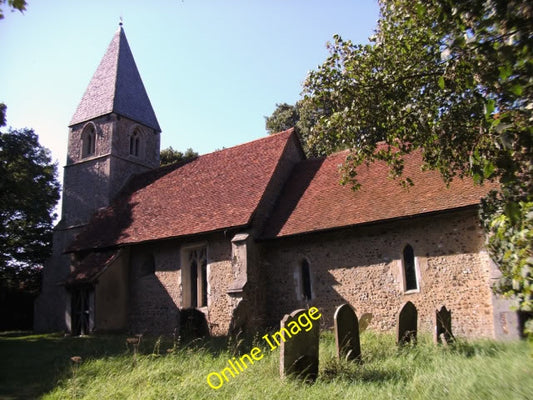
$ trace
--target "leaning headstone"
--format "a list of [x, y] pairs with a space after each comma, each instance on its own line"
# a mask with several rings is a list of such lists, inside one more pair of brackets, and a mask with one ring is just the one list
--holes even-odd
[[[319, 326], [318, 321], [313, 321], [312, 327], [307, 332], [303, 329], [296, 335], [280, 343], [280, 373], [281, 377], [294, 376], [309, 382], [314, 382], [318, 376], [319, 356]], [[281, 322], [281, 329], [291, 330], [290, 322], [297, 322], [299, 317], [306, 313], [308, 310], [300, 309], [292, 312], [290, 315], [285, 315]]]
[[408, 301], [404, 305], [401, 310], [398, 317], [397, 332], [397, 344], [402, 345], [409, 343], [416, 343], [417, 331], [417, 310], [412, 302]]
[[373, 317], [374, 316], [370, 313], [364, 313], [359, 320], [359, 332], [361, 333], [365, 331], [369, 325]]
[[348, 304], [344, 304], [338, 307], [334, 315], [334, 321], [336, 345], [336, 350], [338, 359], [355, 360], [359, 360], [361, 356], [359, 330], [359, 324], [357, 316], [352, 307]]
[[454, 341], [454, 337], [452, 333], [451, 320], [451, 311], [447, 310], [445, 306], [442, 306], [440, 310], [436, 310], [435, 319], [435, 324], [434, 341], [436, 344], [439, 343], [450, 344]]

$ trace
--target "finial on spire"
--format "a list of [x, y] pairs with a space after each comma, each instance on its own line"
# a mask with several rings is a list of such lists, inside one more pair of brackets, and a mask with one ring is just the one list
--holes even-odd
[[123, 25], [123, 20], [122, 16], [120, 16], [119, 21], [119, 26], [122, 27]]

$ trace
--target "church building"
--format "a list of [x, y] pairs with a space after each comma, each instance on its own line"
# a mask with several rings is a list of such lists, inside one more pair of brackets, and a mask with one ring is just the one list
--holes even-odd
[[52, 256], [45, 266], [41, 293], [35, 304], [35, 330], [42, 331], [64, 330], [75, 335], [97, 332], [172, 334], [188, 321], [192, 312], [205, 318], [206, 329], [214, 336], [239, 332], [264, 332], [268, 327], [277, 326], [283, 315], [299, 308], [317, 307], [321, 312], [323, 329], [332, 326], [335, 307], [348, 302], [359, 314], [372, 313], [369, 329], [394, 332], [399, 310], [409, 300], [417, 307], [419, 331], [432, 332], [436, 310], [443, 305], [452, 312], [453, 333], [462, 337], [517, 338], [517, 314], [509, 309], [510, 302], [495, 296], [490, 289], [498, 273], [485, 248], [485, 237], [478, 221], [478, 205], [488, 189], [457, 178], [447, 188], [437, 171], [421, 171], [421, 154], [407, 155], [404, 173], [415, 185], [407, 189], [388, 177], [388, 167], [378, 162], [358, 169], [359, 191], [340, 185], [339, 167], [348, 155], [344, 151], [324, 158], [306, 159], [297, 135], [290, 130], [161, 168], [159, 158], [161, 129], [137, 68], [122, 26], [120, 26], [93, 76], [69, 125], [68, 153], [64, 174], [61, 219], [55, 229]]

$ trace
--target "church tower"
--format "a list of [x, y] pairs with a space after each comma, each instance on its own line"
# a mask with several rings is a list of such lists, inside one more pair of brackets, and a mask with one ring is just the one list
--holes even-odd
[[160, 135], [160, 128], [137, 68], [121, 23], [89, 84], [70, 122], [67, 162], [64, 173], [62, 220], [64, 226], [69, 227], [86, 224], [91, 215], [99, 208], [107, 206], [132, 175], [159, 167]]
[[67, 160], [64, 172], [61, 219], [55, 229], [53, 245], [53, 255], [44, 268], [41, 294], [37, 300], [35, 308], [34, 330], [44, 331], [68, 329], [67, 313], [69, 298], [63, 283], [70, 271], [70, 257], [63, 253], [73, 239], [89, 221], [92, 214], [100, 208], [108, 206], [132, 175], [160, 167], [160, 128], [136, 65], [121, 22], [73, 115], [69, 128]]

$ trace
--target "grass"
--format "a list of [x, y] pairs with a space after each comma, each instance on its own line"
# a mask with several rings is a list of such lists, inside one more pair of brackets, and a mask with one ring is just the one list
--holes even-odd
[[[267, 350], [262, 340], [229, 340], [218, 338], [179, 345], [169, 340], [143, 339], [135, 357], [131, 346], [127, 348], [125, 336], [100, 336], [77, 338], [47, 335], [0, 334], [0, 399], [205, 399], [209, 398], [230, 399], [321, 399], [325, 398], [358, 399], [529, 399], [533, 390], [533, 359], [527, 342], [502, 343], [491, 341], [460, 342], [450, 347], [434, 346], [428, 337], [421, 337], [417, 346], [398, 349], [392, 336], [363, 332], [361, 339], [363, 359], [360, 364], [336, 360], [334, 337], [329, 331], [321, 335], [319, 379], [312, 385], [295, 380], [280, 380], [279, 375], [279, 350]], [[207, 375], [214, 371], [219, 372], [236, 353], [248, 353], [255, 346], [262, 346], [265, 356], [217, 390], [210, 388], [206, 381]], [[82, 362], [78, 365], [69, 359], [74, 356], [82, 357]]]

